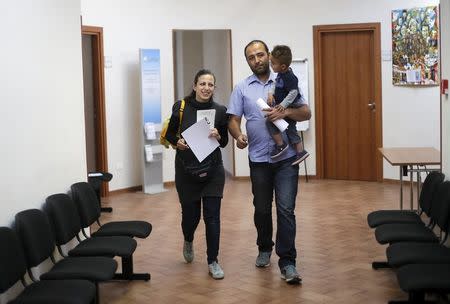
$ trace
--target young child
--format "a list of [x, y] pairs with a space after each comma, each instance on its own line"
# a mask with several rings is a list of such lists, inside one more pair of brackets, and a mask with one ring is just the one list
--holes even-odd
[[[292, 54], [290, 48], [284, 45], [276, 45], [273, 49], [270, 55], [270, 59], [272, 70], [278, 74], [275, 81], [275, 85], [272, 86], [270, 90], [267, 102], [270, 106], [274, 106], [278, 111], [282, 112], [289, 107], [298, 107], [299, 105], [295, 103], [300, 100], [300, 93], [298, 87], [298, 79], [295, 75], [290, 67], [292, 60]], [[297, 152], [297, 156], [292, 165], [295, 165], [301, 162], [309, 156], [309, 154], [304, 148], [300, 137], [297, 132], [296, 125], [296, 121], [290, 119], [286, 119], [289, 125], [285, 132], [291, 145], [294, 145]], [[271, 154], [271, 158], [276, 158], [283, 154], [288, 149], [288, 144], [284, 142], [280, 131], [272, 122], [268, 121], [266, 123], [268, 130], [276, 144], [276, 148]]]

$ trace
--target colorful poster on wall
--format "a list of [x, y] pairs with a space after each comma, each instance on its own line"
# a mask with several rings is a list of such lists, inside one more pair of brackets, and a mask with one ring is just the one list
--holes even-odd
[[437, 6], [428, 6], [430, 7], [392, 10], [392, 52], [393, 74], [393, 85], [407, 85], [422, 86], [439, 85], [439, 55], [438, 51], [439, 31], [439, 19]]
[[161, 101], [160, 58], [160, 51], [157, 49], [140, 49], [141, 94], [141, 98], [144, 124], [148, 123], [161, 124]]

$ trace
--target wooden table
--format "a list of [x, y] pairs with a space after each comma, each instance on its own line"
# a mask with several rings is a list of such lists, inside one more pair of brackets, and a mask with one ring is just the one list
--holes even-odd
[[[393, 166], [399, 166], [400, 170], [400, 209], [403, 209], [403, 174], [407, 175], [408, 171], [410, 174], [410, 209], [413, 210], [413, 173], [417, 171], [417, 200], [419, 197], [420, 172], [431, 170], [429, 169], [420, 169], [419, 166], [434, 165], [441, 165], [440, 157], [440, 153], [437, 149], [430, 147], [403, 147], [401, 148], [378, 148], [383, 157]], [[418, 166], [418, 169], [414, 169], [414, 166]]]

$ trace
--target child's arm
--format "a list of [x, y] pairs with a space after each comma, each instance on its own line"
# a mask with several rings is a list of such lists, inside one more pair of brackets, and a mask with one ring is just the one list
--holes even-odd
[[290, 106], [293, 102], [297, 96], [298, 94], [298, 90], [291, 90], [284, 99], [279, 105], [283, 107], [284, 109]]

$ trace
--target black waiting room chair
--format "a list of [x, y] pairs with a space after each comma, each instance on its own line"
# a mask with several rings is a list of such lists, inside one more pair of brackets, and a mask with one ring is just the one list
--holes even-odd
[[94, 190], [90, 184], [85, 182], [79, 182], [71, 185], [71, 191], [72, 197], [77, 206], [79, 212], [82, 228], [89, 228], [95, 221], [99, 226], [98, 230], [90, 234], [94, 237], [101, 236], [125, 236], [142, 238], [146, 238], [151, 232], [152, 228], [151, 224], [145, 221], [119, 221], [104, 223], [103, 226], [100, 222], [101, 211]]
[[96, 194], [101, 212], [111, 212], [113, 211], [111, 207], [101, 207], [101, 187], [102, 183], [106, 183], [110, 181], [113, 177], [112, 173], [106, 172], [102, 172], [96, 171], [98, 172], [89, 172], [88, 175], [88, 182], [93, 188]]
[[95, 285], [87, 280], [62, 280], [40, 281], [27, 285], [24, 278], [27, 268], [24, 253], [19, 240], [15, 232], [11, 229], [7, 227], [0, 227], [0, 242], [1, 246], [0, 253], [0, 293], [4, 293], [20, 280], [24, 287], [23, 291], [14, 299], [7, 304], [92, 304], [95, 300]]
[[[448, 236], [450, 213], [449, 202], [450, 204], [450, 182], [446, 181], [439, 185], [433, 198], [430, 221], [433, 224], [429, 226], [418, 224], [384, 224], [376, 228], [375, 234], [377, 241], [381, 244], [387, 244], [391, 245], [387, 248], [388, 262], [372, 262], [373, 269], [396, 267], [412, 262], [422, 254], [428, 251], [427, 246], [415, 244], [422, 243], [428, 244], [433, 247], [444, 243]], [[441, 237], [437, 236], [434, 231], [435, 228], [439, 228]], [[418, 264], [425, 260], [417, 259]], [[415, 252], [408, 252], [414, 248]], [[418, 250], [421, 250], [421, 254]]]
[[[437, 223], [441, 228], [444, 235], [440, 243], [419, 242], [399, 242], [391, 244], [386, 250], [386, 254], [389, 265], [394, 268], [398, 268], [405, 265], [412, 264], [450, 264], [450, 249], [445, 245], [446, 239], [450, 231], [450, 182], [447, 181], [442, 183], [439, 187], [437, 195], [440, 201], [439, 206], [439, 212], [441, 216], [440, 220], [443, 222]], [[445, 217], [447, 218], [447, 222], [445, 224]]]
[[[381, 244], [390, 244], [400, 242], [421, 242], [438, 243], [440, 240], [433, 230], [435, 227], [444, 232], [446, 230], [449, 217], [448, 213], [444, 212], [447, 207], [447, 189], [450, 182], [442, 182], [437, 188], [436, 192], [433, 196], [432, 206], [430, 214], [430, 225], [428, 226], [421, 224], [414, 223], [410, 224], [384, 224], [377, 227], [375, 233], [376, 240]], [[445, 236], [446, 239], [447, 234]]]
[[412, 210], [379, 210], [368, 213], [367, 220], [369, 227], [375, 228], [383, 224], [406, 223], [422, 223], [421, 215], [426, 214], [429, 218], [431, 210], [433, 194], [435, 193], [436, 188], [444, 179], [444, 174], [436, 171], [432, 171], [427, 176], [422, 186], [420, 193], [419, 202], [420, 212], [418, 213]]
[[122, 273], [116, 273], [113, 279], [122, 280], [150, 280], [150, 273], [134, 273], [133, 268], [133, 254], [138, 243], [132, 238], [125, 236], [109, 236], [81, 239], [79, 234], [82, 229], [76, 205], [68, 195], [62, 193], [52, 195], [47, 198], [44, 206], [44, 210], [49, 216], [55, 235], [56, 244], [61, 255], [65, 255], [61, 247], [76, 238], [79, 243], [73, 248], [68, 251], [68, 256], [105, 256], [112, 257], [116, 256], [121, 257], [122, 265]]
[[[389, 301], [389, 304], [412, 303], [449, 303], [445, 299], [450, 292], [450, 264], [409, 264], [411, 265], [406, 265], [399, 268], [396, 274], [399, 285], [402, 290], [408, 293], [408, 300], [399, 301], [397, 300]], [[438, 300], [436, 301], [426, 301], [425, 294], [432, 294], [443, 297], [443, 301]]]
[[91, 281], [96, 285], [97, 295], [97, 302], [99, 301], [98, 294], [98, 283], [112, 280], [117, 269], [117, 262], [113, 259], [109, 257], [67, 257], [57, 261], [53, 254], [56, 247], [50, 224], [47, 217], [43, 211], [36, 209], [29, 209], [17, 213], [15, 217], [15, 229], [22, 243], [25, 250], [25, 254], [29, 276], [33, 281], [37, 281], [31, 269], [40, 265], [49, 259], [53, 262], [53, 267], [49, 270], [39, 276], [40, 280], [82, 279]]

